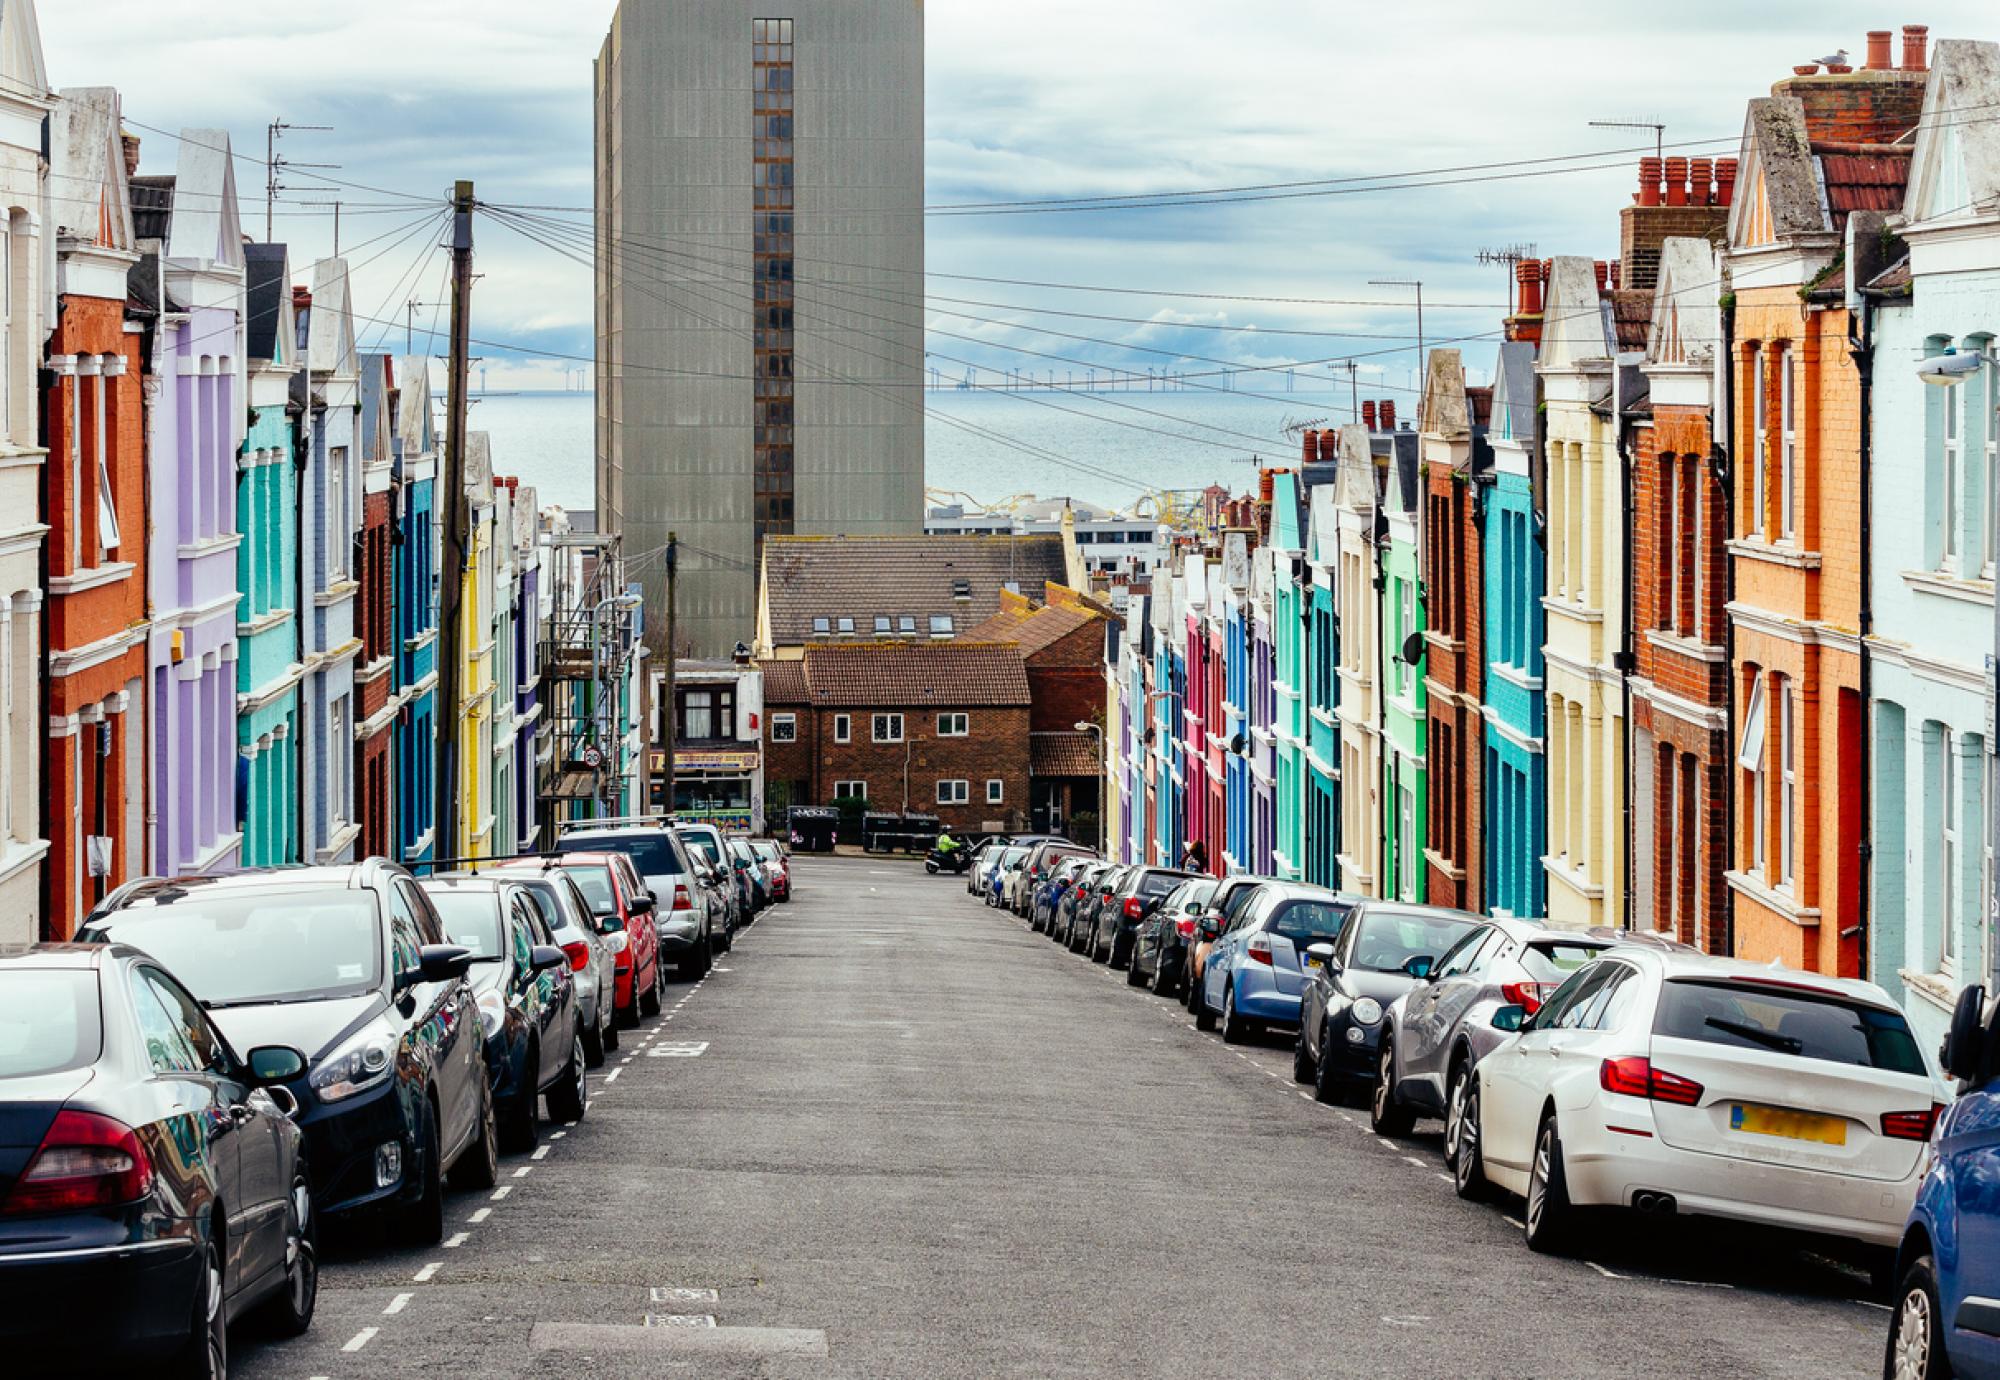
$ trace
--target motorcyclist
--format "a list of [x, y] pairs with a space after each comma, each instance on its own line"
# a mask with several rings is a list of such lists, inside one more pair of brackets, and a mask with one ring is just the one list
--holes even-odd
[[948, 829], [940, 829], [934, 847], [941, 860], [950, 860], [953, 854], [959, 850], [963, 845], [949, 834]]

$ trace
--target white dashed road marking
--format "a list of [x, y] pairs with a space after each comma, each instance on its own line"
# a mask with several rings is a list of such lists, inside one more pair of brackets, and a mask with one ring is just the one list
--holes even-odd
[[717, 1323], [712, 1315], [669, 1314], [649, 1314], [645, 1314], [645, 1327], [656, 1327], [715, 1328]]
[[361, 1350], [378, 1334], [379, 1328], [371, 1326], [363, 1329], [345, 1343], [342, 1348], [343, 1352], [353, 1353]]
[[650, 1298], [652, 1302], [689, 1303], [715, 1303], [719, 1297], [714, 1289], [667, 1287], [653, 1286], [650, 1290]]
[[431, 1262], [424, 1265], [413, 1277], [413, 1282], [420, 1283], [427, 1283], [432, 1279], [441, 1267], [441, 1262]]
[[405, 1292], [397, 1294], [383, 1310], [383, 1316], [393, 1316], [401, 1312], [413, 1298], [413, 1294]]
[[469, 1233], [461, 1231], [454, 1234], [443, 1243], [443, 1249], [455, 1249], [463, 1245], [469, 1237]]
[[468, 1223], [476, 1225], [483, 1222], [491, 1215], [492, 1209], [488, 1207], [482, 1207], [473, 1212], [467, 1219]]
[[546, 1158], [549, 1152], [551, 1147], [547, 1145], [540, 1145], [531, 1153], [531, 1160], [540, 1161]]
[[525, 1178], [531, 1173], [533, 1166], [521, 1166], [513, 1171], [513, 1177], [517, 1179]]
[[1604, 1277], [1610, 1279], [1623, 1279], [1627, 1276], [1620, 1275], [1593, 1261], [1585, 1261], [1587, 1265]]
[[607, 1086], [616, 1081], [618, 1077], [623, 1070], [622, 1066], [614, 1069], [604, 1076], [603, 1082]]
[[511, 1186], [502, 1186], [495, 1189], [491, 1196], [491, 1200], [496, 1202], [504, 1200], [512, 1191]]

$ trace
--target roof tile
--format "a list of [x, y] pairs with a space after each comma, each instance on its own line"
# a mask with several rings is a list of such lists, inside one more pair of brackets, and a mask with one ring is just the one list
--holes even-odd
[[991, 707], [1028, 706], [1031, 697], [1021, 648], [1003, 643], [891, 641], [808, 645], [803, 658], [804, 676], [811, 703], [822, 706], [887, 707]]
[[[814, 640], [814, 619], [852, 618], [856, 635], [872, 635], [877, 617], [914, 616], [917, 636], [927, 635], [932, 616], [951, 616], [959, 633], [994, 616], [1005, 588], [1039, 592], [1047, 581], [1062, 582], [1067, 573], [1061, 536], [1050, 535], [1017, 537], [925, 535], [913, 536], [821, 537], [773, 536], [765, 541], [763, 563], [770, 636], [775, 646], [798, 645]], [[957, 597], [962, 582], [968, 597]]]

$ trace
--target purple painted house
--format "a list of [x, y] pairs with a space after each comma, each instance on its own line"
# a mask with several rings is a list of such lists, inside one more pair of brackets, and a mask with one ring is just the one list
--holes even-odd
[[245, 435], [247, 399], [242, 341], [246, 291], [241, 229], [228, 133], [218, 129], [190, 129], [180, 135], [175, 175], [131, 178], [136, 238], [143, 257], [131, 273], [133, 295], [158, 311], [158, 325], [143, 381], [148, 421], [150, 539], [145, 546], [149, 631], [147, 871], [163, 875], [227, 871], [239, 867], [241, 838], [236, 818], [238, 612], [236, 458]]

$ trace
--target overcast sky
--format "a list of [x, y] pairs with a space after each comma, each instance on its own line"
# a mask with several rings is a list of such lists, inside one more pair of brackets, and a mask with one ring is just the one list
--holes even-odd
[[[1505, 302], [1503, 270], [1475, 263], [1475, 251], [1528, 241], [1541, 252], [1616, 257], [1617, 207], [1628, 202], [1642, 131], [1589, 129], [1592, 118], [1662, 119], [1668, 141], [1713, 140], [1683, 153], [1732, 153], [1746, 102], [1801, 63], [1846, 47], [1859, 65], [1867, 29], [1928, 19], [1837, 0], [1767, 4], [1550, 0], [1528, 7], [1427, 0], [1388, 5], [1329, 0], [1013, 0], [1009, 5], [935, 0], [927, 6], [927, 200], [932, 205], [1356, 177], [1604, 151], [1561, 173], [1389, 191], [1092, 214], [931, 217], [928, 251], [932, 271], [1142, 289], [1119, 297], [933, 279], [932, 294], [1152, 320], [1156, 325], [1034, 317], [991, 306], [956, 306], [993, 322], [931, 316], [934, 328], [1102, 363], [1160, 364], [1161, 359], [992, 323], [998, 320], [1260, 364], [1362, 353], [1392, 367], [1414, 320], [1408, 308], [1232, 302], [1168, 295], [1201, 292], [1388, 302], [1410, 296], [1369, 279], [1423, 279], [1431, 339], [1491, 331]], [[40, 0], [42, 35], [53, 85], [117, 85], [148, 172], [171, 172], [175, 141], [156, 130], [224, 126], [239, 153], [262, 158], [268, 120], [333, 126], [284, 138], [289, 157], [341, 165], [325, 175], [395, 192], [443, 197], [454, 177], [472, 177], [485, 200], [585, 207], [591, 198], [590, 71], [613, 0], [371, 0], [217, 9], [188, 0]], [[588, 269], [481, 223], [475, 336], [570, 355], [592, 352]], [[443, 254], [423, 262], [430, 235], [398, 239], [422, 208], [393, 195], [326, 186], [298, 173], [289, 200], [348, 200], [341, 237], [356, 268], [356, 307], [401, 347], [402, 301], [442, 296]], [[327, 208], [281, 205], [277, 225], [299, 268], [332, 249]], [[560, 362], [506, 370], [492, 347], [491, 386], [561, 386]], [[263, 234], [263, 173], [239, 163], [246, 229]], [[939, 351], [1040, 370], [1065, 366], [944, 339]], [[1176, 329], [1175, 322], [1365, 334], [1334, 338]]]

